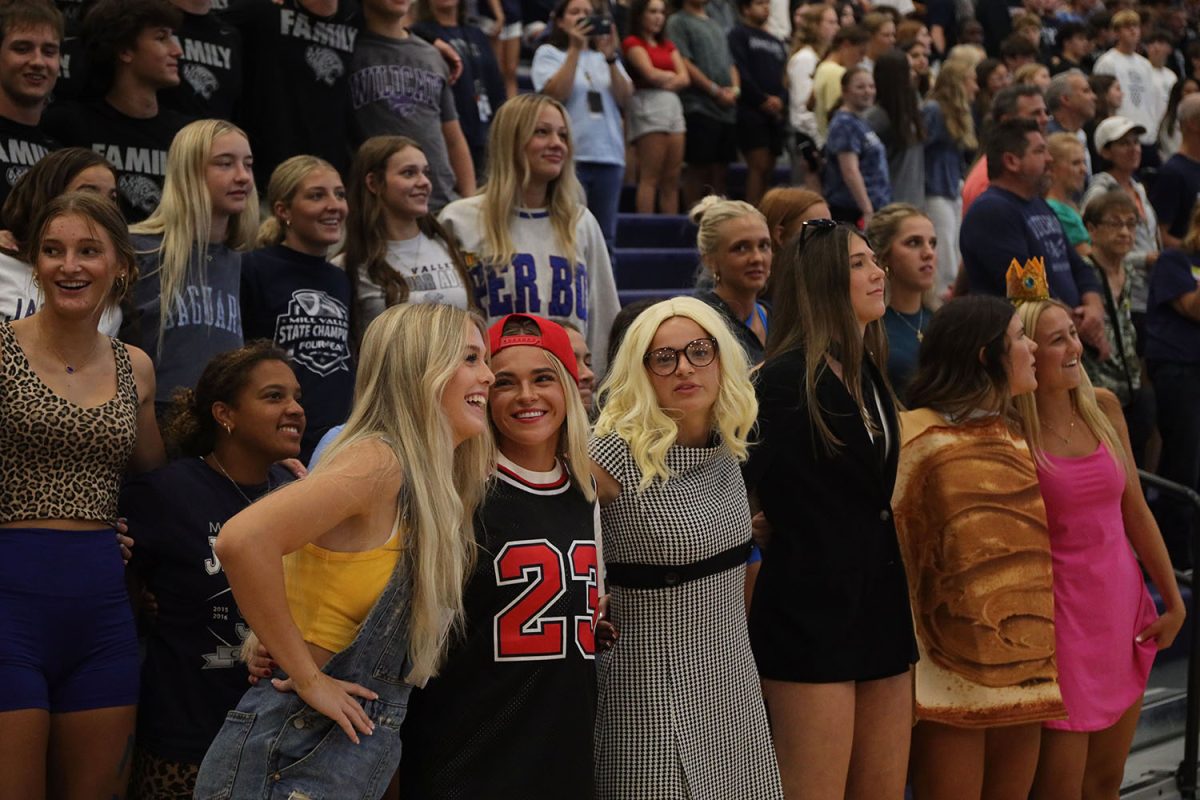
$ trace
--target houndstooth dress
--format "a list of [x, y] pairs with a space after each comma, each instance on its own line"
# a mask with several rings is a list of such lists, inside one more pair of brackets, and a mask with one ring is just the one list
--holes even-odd
[[[744, 566], [672, 587], [646, 590], [610, 586], [610, 615], [620, 634], [615, 648], [597, 656], [598, 684], [595, 754], [597, 800], [771, 800], [783, 797], [747, 628], [744, 598]], [[675, 474], [667, 482], [657, 481], [642, 494], [636, 492], [641, 476], [625, 441], [612, 434], [591, 441], [591, 457], [623, 486], [619, 496], [601, 511], [604, 559], [609, 563], [690, 564], [750, 540], [750, 516], [739, 466], [725, 447], [670, 449], [666, 461]]]

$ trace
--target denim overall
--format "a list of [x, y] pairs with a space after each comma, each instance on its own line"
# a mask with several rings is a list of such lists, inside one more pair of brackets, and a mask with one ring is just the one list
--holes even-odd
[[384, 792], [401, 759], [400, 728], [406, 714], [411, 686], [406, 683], [411, 588], [406, 569], [398, 567], [351, 644], [331, 658], [322, 671], [334, 678], [358, 683], [380, 695], [378, 700], [358, 700], [376, 726], [372, 735], [359, 734], [360, 744], [356, 746], [332, 720], [311, 708], [296, 694], [279, 692], [265, 680], [249, 690], [228, 717], [202, 762], [195, 787], [194, 800], [377, 800]]

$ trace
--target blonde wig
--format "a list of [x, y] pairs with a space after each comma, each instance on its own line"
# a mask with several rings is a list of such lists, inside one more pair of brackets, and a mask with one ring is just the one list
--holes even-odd
[[[561, 429], [557, 434], [556, 452], [566, 465], [575, 487], [589, 502], [596, 499], [590, 469], [590, 457], [588, 452], [589, 422], [576, 382], [560, 359], [548, 350], [541, 349], [563, 391], [565, 402], [565, 418]], [[516, 317], [504, 325], [503, 335], [540, 335], [540, 330], [531, 322]], [[504, 453], [505, 441], [492, 419], [489, 408], [489, 419], [498, 450]]]
[[667, 481], [672, 474], [667, 465], [667, 453], [677, 440], [678, 423], [659, 405], [649, 373], [643, 361], [660, 326], [670, 318], [681, 317], [692, 320], [716, 340], [720, 380], [717, 399], [712, 411], [711, 427], [720, 437], [720, 441], [738, 461], [744, 461], [748, 455], [747, 437], [757, 417], [757, 402], [741, 347], [718, 312], [698, 299], [682, 296], [659, 302], [642, 312], [629, 327], [600, 390], [601, 412], [595, 427], [596, 437], [614, 433], [626, 442], [643, 476], [637, 490], [644, 491], [656, 480]]
[[353, 408], [344, 428], [328, 448], [315, 470], [333, 461], [338, 452], [366, 438], [381, 438], [394, 452], [404, 475], [396, 517], [403, 528], [402, 553], [396, 568], [408, 570], [412, 583], [409, 656], [412, 667], [406, 680], [418, 685], [438, 673], [445, 651], [444, 614], [449, 609], [453, 626], [461, 630], [463, 619], [463, 586], [475, 559], [473, 514], [481, 501], [495, 461], [490, 430], [455, 447], [442, 404], [443, 391], [463, 361], [469, 327], [476, 327], [486, 343], [486, 331], [480, 317], [451, 306], [436, 304], [403, 304], [386, 309], [367, 329], [360, 352]]
[[[418, 142], [406, 137], [389, 135], [372, 137], [360, 146], [353, 160], [347, 187], [349, 207], [346, 225], [344, 264], [353, 286], [357, 286], [360, 275], [364, 274], [383, 290], [386, 306], [405, 303], [409, 296], [409, 284], [388, 262], [387, 209], [381, 197], [386, 184], [388, 164], [392, 156], [411, 147], [423, 152]], [[458, 246], [430, 212], [416, 219], [418, 230], [427, 237], [440, 242], [450, 255], [471, 307], [475, 307], [474, 285]], [[361, 319], [355, 292], [355, 338], [361, 336], [357, 320]]]
[[[1124, 445], [1112, 424], [1097, 402], [1094, 388], [1080, 361], [1080, 385], [1069, 392], [1073, 408], [1087, 427], [1106, 447], [1123, 472], [1134, 467], [1126, 463]], [[1040, 466], [1044, 468], [1053, 468], [1045, 457], [1042, 434], [1034, 392], [1016, 397], [1015, 402], [1029, 446]], [[1033, 338], [1040, 318], [1048, 309], [1056, 307], [1062, 309], [1070, 317], [1073, 313], [1068, 306], [1056, 300], [1021, 302], [1016, 308], [1028, 336]]]
[[576, 263], [575, 228], [584, 208], [582, 187], [575, 174], [573, 142], [568, 112], [560, 102], [544, 94], [521, 94], [503, 103], [492, 122], [488, 140], [489, 176], [482, 189], [483, 260], [492, 266], [509, 264], [516, 253], [510, 228], [524, 190], [529, 186], [531, 179], [525, 148], [534, 134], [541, 111], [548, 106], [558, 109], [567, 130], [567, 152], [559, 177], [549, 183], [547, 190], [547, 208], [559, 248], [573, 270]]
[[290, 207], [303, 181], [314, 171], [325, 169], [338, 174], [336, 168], [323, 159], [310, 155], [297, 155], [286, 160], [273, 170], [267, 189], [266, 203], [271, 215], [260, 224], [255, 244], [259, 248], [281, 244], [286, 236], [285, 226], [278, 214], [276, 206]]
[[[202, 119], [188, 124], [177, 133], [168, 151], [165, 182], [161, 203], [147, 219], [130, 227], [130, 234], [162, 235], [157, 272], [160, 283], [159, 347], [172, 310], [172, 304], [186, 280], [189, 264], [195, 262], [200, 283], [207, 283], [206, 252], [210, 237], [213, 203], [207, 187], [206, 173], [215, 139], [229, 133], [236, 133], [249, 141], [244, 131], [226, 120]], [[258, 226], [259, 200], [252, 180], [244, 211], [229, 220], [224, 244], [236, 251], [252, 248]]]
[[712, 257], [720, 247], [722, 239], [721, 228], [726, 222], [748, 216], [758, 218], [766, 227], [767, 221], [763, 213], [745, 201], [731, 200], [715, 195], [708, 195], [695, 204], [689, 212], [690, 220], [698, 226], [697, 239], [697, 246], [703, 266], [715, 277], [716, 269]]
[[978, 145], [972, 112], [965, 85], [968, 75], [973, 74], [976, 68], [966, 60], [947, 60], [939, 71], [929, 98], [934, 100], [941, 109], [947, 130], [960, 147], [966, 150], [976, 149]]

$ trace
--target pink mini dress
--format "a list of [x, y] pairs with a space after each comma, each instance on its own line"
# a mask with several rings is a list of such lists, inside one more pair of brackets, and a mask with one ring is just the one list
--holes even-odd
[[1057, 664], [1062, 697], [1069, 717], [1043, 723], [1048, 729], [1089, 732], [1110, 728], [1144, 692], [1157, 647], [1152, 639], [1138, 645], [1134, 637], [1157, 618], [1157, 611], [1144, 582], [1140, 568], [1124, 530], [1120, 501], [1126, 484], [1122, 469], [1102, 441], [1094, 453], [1086, 457], [1066, 458], [1044, 454], [1049, 466], [1039, 465], [1038, 474], [1048, 519], [1052, 555]]

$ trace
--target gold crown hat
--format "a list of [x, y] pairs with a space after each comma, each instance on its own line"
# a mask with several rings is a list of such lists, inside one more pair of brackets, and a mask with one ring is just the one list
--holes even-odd
[[1011, 262], [1006, 273], [1006, 290], [1007, 296], [1015, 305], [1024, 302], [1048, 300], [1050, 298], [1043, 257], [1032, 257], [1027, 259], [1023, 267], [1014, 257]]

